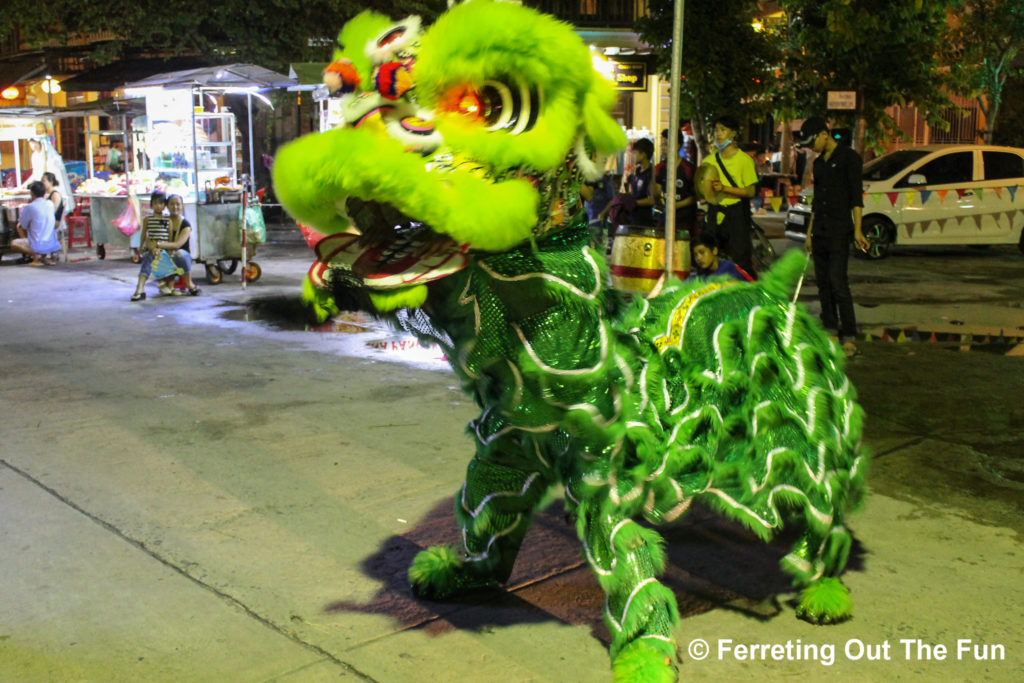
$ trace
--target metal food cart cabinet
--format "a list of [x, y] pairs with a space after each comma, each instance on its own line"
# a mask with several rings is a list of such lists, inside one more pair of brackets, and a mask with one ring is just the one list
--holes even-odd
[[[292, 81], [287, 77], [253, 65], [229, 65], [161, 74], [124, 86], [128, 97], [144, 97], [146, 102], [146, 149], [151, 169], [176, 180], [185, 204], [185, 215], [194, 228], [189, 246], [195, 263], [204, 263], [207, 281], [212, 284], [220, 283], [224, 273], [231, 274], [241, 260], [244, 280], [254, 281], [261, 276], [261, 268], [250, 260], [254, 251], [252, 243], [243, 248], [242, 205], [244, 180], [252, 175], [252, 98], [262, 90], [287, 86]], [[237, 147], [234, 114], [224, 108], [221, 99], [223, 94], [245, 94], [247, 98], [249, 129], [249, 174], [240, 178], [240, 157]]]

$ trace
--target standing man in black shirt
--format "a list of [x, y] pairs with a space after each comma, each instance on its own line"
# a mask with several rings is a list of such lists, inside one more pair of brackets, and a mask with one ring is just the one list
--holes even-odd
[[836, 330], [846, 356], [850, 357], [856, 354], [856, 323], [853, 302], [848, 279], [849, 246], [852, 239], [861, 250], [866, 250], [869, 244], [862, 231], [863, 192], [862, 161], [858, 153], [846, 145], [840, 145], [831, 134], [825, 120], [820, 117], [810, 117], [803, 123], [800, 133], [800, 145], [813, 149], [817, 155], [813, 165], [814, 187], [811, 222], [808, 227], [806, 247], [812, 255], [821, 308], [821, 318], [825, 327]]

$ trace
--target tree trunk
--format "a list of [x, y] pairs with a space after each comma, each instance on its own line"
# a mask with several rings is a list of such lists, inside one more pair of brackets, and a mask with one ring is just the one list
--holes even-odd
[[864, 101], [864, 96], [865, 89], [862, 85], [857, 92], [856, 110], [855, 129], [853, 135], [853, 147], [863, 159], [865, 146], [866, 132], [866, 107]]

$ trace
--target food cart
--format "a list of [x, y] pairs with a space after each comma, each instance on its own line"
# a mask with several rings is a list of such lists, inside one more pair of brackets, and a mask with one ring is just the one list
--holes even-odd
[[[247, 179], [251, 177], [254, 166], [252, 139], [252, 101], [254, 97], [269, 102], [260, 92], [289, 85], [292, 81], [287, 77], [257, 66], [237, 64], [161, 74], [125, 85], [125, 96], [144, 98], [146, 105], [145, 154], [152, 172], [169, 179], [168, 189], [184, 197], [186, 217], [193, 226], [190, 248], [194, 261], [205, 265], [207, 281], [212, 284], [220, 283], [224, 273], [231, 274], [241, 261], [244, 280], [257, 280], [261, 274], [260, 266], [250, 261], [255, 247], [242, 230], [243, 197]], [[236, 140], [235, 115], [222, 104], [224, 94], [245, 94], [248, 109], [249, 133], [248, 164], [244, 164]], [[248, 168], [248, 174], [239, 174], [241, 168]]]
[[[98, 258], [105, 258], [107, 245], [132, 249], [133, 259], [137, 261], [141, 235], [137, 231], [128, 237], [114, 228], [113, 221], [124, 211], [130, 196], [140, 204], [143, 212], [147, 211], [149, 195], [156, 185], [156, 174], [139, 167], [135, 153], [137, 146], [134, 141], [133, 121], [145, 114], [144, 106], [141, 100], [102, 100], [54, 111], [54, 119], [81, 118], [85, 121], [84, 131], [86, 148], [85, 179], [76, 186], [74, 194], [79, 213], [88, 217], [91, 239], [95, 243]], [[97, 151], [111, 147], [115, 141], [124, 143], [124, 172], [114, 173], [96, 165]], [[91, 129], [90, 122], [93, 117], [105, 117], [117, 126], [109, 129]]]

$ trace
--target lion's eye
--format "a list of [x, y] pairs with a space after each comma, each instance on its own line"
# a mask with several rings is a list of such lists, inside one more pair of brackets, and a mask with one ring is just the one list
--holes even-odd
[[465, 86], [457, 86], [449, 90], [448, 95], [442, 99], [441, 106], [445, 111], [463, 116], [469, 121], [483, 125], [492, 130], [503, 130], [516, 134], [529, 130], [535, 124], [539, 111], [539, 97], [536, 91], [519, 84], [511, 87], [500, 81], [486, 81], [481, 87]]
[[451, 89], [448, 94], [442, 101], [442, 108], [448, 112], [457, 114], [472, 122], [482, 124], [489, 127], [500, 120], [503, 107], [503, 100], [497, 89], [492, 84], [486, 84], [479, 89], [471, 86], [461, 86]]

